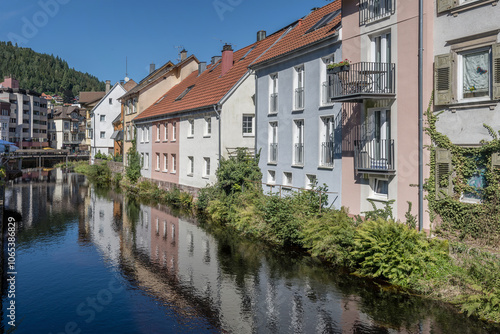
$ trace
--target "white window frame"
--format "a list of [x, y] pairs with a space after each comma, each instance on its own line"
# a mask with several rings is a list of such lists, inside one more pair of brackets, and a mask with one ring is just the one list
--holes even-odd
[[176, 169], [177, 165], [176, 167], [177, 160], [176, 158], [177, 158], [176, 154], [171, 154], [171, 160], [172, 166], [171, 173], [176, 173]]
[[[255, 127], [255, 115], [253, 114], [243, 114], [242, 117], [242, 132], [243, 136], [246, 136], [251, 137], [255, 135], [254, 131]], [[251, 132], [249, 132], [245, 133], [245, 118], [249, 118], [247, 117], [251, 118], [250, 124], [251, 130]]]
[[320, 98], [320, 105], [326, 106], [327, 105], [332, 105], [333, 103], [330, 98], [330, 92], [332, 91], [329, 86], [333, 85], [334, 74], [327, 74], [327, 66], [330, 64], [335, 62], [335, 53], [330, 55], [322, 58], [320, 64], [320, 85], [321, 89]]
[[328, 147], [331, 145], [335, 146], [335, 119], [334, 115], [326, 115], [320, 117], [320, 122], [319, 145], [320, 149], [319, 166], [329, 168], [334, 167], [334, 152], [330, 152], [332, 161], [329, 163], [324, 161], [326, 150], [334, 150], [334, 146], [333, 148]]
[[168, 139], [168, 122], [165, 122], [164, 125], [164, 141], [168, 141], [169, 137]]
[[[389, 199], [389, 179], [385, 178], [379, 178], [375, 177], [370, 179], [371, 194], [370, 198], [373, 199], [377, 200], [386, 201]], [[377, 188], [378, 188], [380, 182], [387, 182], [387, 194], [377, 192]]]
[[313, 189], [313, 187], [317, 181], [317, 176], [314, 174], [306, 174], [305, 177], [305, 189]]
[[161, 165], [160, 158], [160, 153], [156, 153], [156, 171], [160, 171], [160, 163]]
[[158, 123], [156, 127], [157, 129], [157, 136], [156, 141], [159, 142], [161, 137], [160, 123]]
[[163, 172], [168, 172], [168, 153], [163, 153]]
[[[269, 75], [269, 114], [274, 114], [278, 113], [279, 107], [279, 100], [278, 102], [279, 94], [278, 95], [279, 87], [279, 74], [277, 73], [273, 73]], [[276, 110], [273, 110], [272, 106], [273, 102], [273, 98], [277, 100], [275, 101], [276, 105]]]
[[145, 152], [147, 153], [144, 153], [145, 165], [144, 169], [149, 169], [149, 153]]
[[275, 184], [276, 182], [276, 171], [274, 170], [268, 170], [267, 181], [268, 184]]
[[[294, 86], [293, 93], [293, 109], [296, 110], [303, 110], [305, 107], [305, 67], [302, 63], [302, 65], [294, 67], [294, 83], [293, 88]], [[302, 104], [301, 106], [296, 103], [297, 101], [296, 95], [299, 93], [296, 91], [300, 89], [302, 89]]]
[[292, 172], [288, 172], [284, 171], [283, 174], [283, 186], [293, 187], [293, 174]]
[[194, 172], [194, 157], [192, 156], [188, 156], [188, 171], [187, 176], [193, 176]]
[[[484, 46], [486, 47], [473, 48], [458, 52], [457, 53], [457, 68], [456, 66], [457, 79], [456, 80], [458, 96], [457, 97], [458, 103], [462, 103], [484, 101], [490, 101], [492, 98], [493, 70], [492, 72], [492, 46]], [[488, 95], [483, 97], [478, 97], [464, 98], [463, 96], [464, 92], [463, 87], [464, 76], [463, 65], [463, 55], [478, 53], [484, 51], [488, 51], [489, 60], [488, 63]]]
[[[292, 165], [304, 166], [305, 160], [305, 155], [304, 134], [305, 126], [304, 119], [295, 119], [293, 122], [293, 141], [292, 148], [293, 152], [292, 156], [293, 161]], [[301, 152], [297, 150], [302, 150], [302, 162], [298, 161], [298, 155]], [[296, 145], [301, 145], [301, 148], [296, 147]]]
[[203, 178], [208, 178], [210, 175], [211, 170], [209, 169], [211, 168], [210, 163], [210, 158], [208, 157], [204, 157], [204, 163], [203, 174]]
[[207, 117], [205, 117], [205, 123], [204, 136], [207, 137], [211, 136], [212, 130], [211, 126], [212, 122], [211, 121], [211, 117], [209, 116]]
[[149, 126], [145, 126], [145, 134], [146, 132], [145, 137], [145, 142], [148, 143], [149, 143]]
[[106, 139], [106, 132], [104, 131], [100, 131], [100, 139]]
[[194, 137], [195, 129], [194, 119], [190, 118], [192, 119], [188, 119], [188, 133], [187, 137], [189, 138], [193, 138]]
[[[268, 163], [277, 163], [279, 152], [279, 127], [278, 129], [279, 124], [278, 121], [271, 121], [273, 122], [269, 122], [268, 131]], [[275, 144], [277, 147], [278, 152], [277, 152], [276, 156], [277, 156], [275, 160], [271, 160], [271, 144]]]
[[178, 123], [174, 122], [172, 124], [172, 139], [171, 141], [175, 142], [176, 140], [176, 132], [177, 124]]
[[100, 115], [100, 122], [105, 122], [106, 120], [106, 115]]

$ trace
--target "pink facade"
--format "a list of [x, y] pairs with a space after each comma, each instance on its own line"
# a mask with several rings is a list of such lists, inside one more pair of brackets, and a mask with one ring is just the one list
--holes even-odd
[[19, 81], [11, 77], [5, 77], [3, 82], [0, 83], [0, 86], [2, 86], [5, 88], [19, 89]]
[[[392, 0], [381, 0], [367, 7], [363, 13], [358, 0], [343, 1], [342, 58], [347, 58], [351, 63], [351, 71], [356, 71], [356, 87], [351, 81], [347, 87], [352, 91], [337, 99], [344, 103], [342, 158], [342, 205], [349, 208], [349, 212], [355, 215], [373, 209], [370, 200], [380, 208], [393, 199], [393, 217], [404, 221], [408, 206], [408, 201], [412, 203], [412, 215], [418, 214], [418, 163], [419, 159], [418, 136], [418, 2]], [[433, 57], [432, 52], [432, 21], [433, 5], [432, 1], [424, 1], [424, 77], [423, 104], [426, 109], [432, 90]], [[424, 216], [424, 229], [429, 231], [430, 225], [427, 212]], [[424, 163], [429, 163], [428, 152], [424, 149]], [[349, 95], [355, 88], [359, 88], [359, 93]], [[428, 174], [428, 166], [424, 172], [424, 179]], [[376, 6], [382, 6], [376, 11], [372, 10]], [[423, 211], [428, 211], [426, 202]]]
[[171, 274], [173, 274], [177, 271], [178, 267], [179, 228], [179, 219], [167, 213], [166, 211], [152, 208], [151, 213], [151, 260], [161, 266], [168, 268]]
[[167, 182], [175, 184], [179, 184], [179, 117], [171, 119], [153, 122], [152, 129], [152, 171], [151, 178], [155, 180]]

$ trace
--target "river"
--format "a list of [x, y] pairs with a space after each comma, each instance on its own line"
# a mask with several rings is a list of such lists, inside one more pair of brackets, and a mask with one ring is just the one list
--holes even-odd
[[[222, 230], [211, 230], [191, 217], [180, 215], [166, 206], [140, 204], [112, 191], [95, 189], [83, 176], [58, 170], [33, 174], [8, 185], [5, 194], [6, 217], [17, 221], [15, 298], [8, 297], [7, 270], [5, 260], [2, 290], [2, 333], [14, 329], [14, 333], [311, 333], [497, 333], [500, 329], [467, 317], [448, 305], [395, 293], [370, 281], [350, 275], [340, 270], [325, 267], [303, 254], [269, 248], [262, 244], [243, 240]], [[8, 310], [11, 300], [15, 301], [15, 327], [9, 326]]]

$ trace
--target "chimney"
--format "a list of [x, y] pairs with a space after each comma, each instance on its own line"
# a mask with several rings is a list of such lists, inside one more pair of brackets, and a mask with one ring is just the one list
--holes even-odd
[[153, 63], [151, 63], [150, 66], [149, 74], [153, 73], [155, 70], [155, 64]]
[[233, 65], [233, 50], [231, 46], [232, 45], [225, 44], [222, 51], [221, 73], [221, 76], [223, 76], [230, 70]]
[[198, 66], [198, 73], [199, 71], [198, 75], [202, 74], [206, 69], [206, 64], [207, 66], [206, 62], [200, 62]]
[[213, 65], [215, 64], [220, 60], [221, 56], [213, 56], [211, 59], [211, 64]]
[[184, 48], [180, 53], [181, 59], [181, 61], [185, 60], [187, 57], [187, 52]]
[[110, 80], [106, 80], [106, 88], [105, 92], [108, 93], [110, 90], [110, 86], [111, 82]]
[[261, 30], [257, 32], [257, 42], [261, 41], [266, 38], [266, 31], [262, 30]]

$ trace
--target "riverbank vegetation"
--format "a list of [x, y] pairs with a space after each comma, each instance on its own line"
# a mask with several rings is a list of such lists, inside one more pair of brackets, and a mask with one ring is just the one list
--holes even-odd
[[389, 207], [365, 213], [366, 220], [351, 216], [345, 208], [338, 210], [327, 208], [326, 187], [317, 187], [310, 191], [291, 192], [287, 195], [264, 194], [260, 187], [261, 177], [258, 166], [258, 157], [253, 158], [240, 151], [236, 157], [222, 160], [220, 168], [217, 172], [217, 183], [202, 190], [196, 203], [196, 210], [211, 223], [232, 229], [245, 236], [262, 239], [273, 245], [303, 248], [313, 256], [333, 265], [340, 265], [350, 269], [353, 274], [384, 281], [399, 287], [408, 293], [416, 293], [455, 304], [464, 312], [489, 321], [500, 322], [500, 280], [498, 274], [500, 267], [500, 256], [469, 246], [463, 242], [429, 237], [415, 230], [415, 218], [408, 213], [404, 222], [391, 220]]

